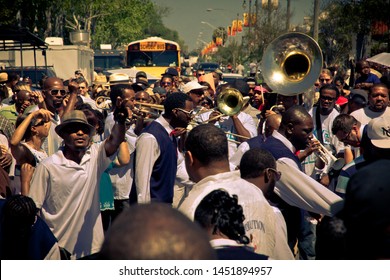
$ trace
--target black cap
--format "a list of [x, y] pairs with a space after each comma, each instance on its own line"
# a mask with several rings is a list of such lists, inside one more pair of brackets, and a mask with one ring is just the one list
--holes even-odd
[[354, 102], [362, 105], [366, 105], [368, 101], [368, 95], [366, 91], [361, 89], [352, 89], [350, 93], [347, 98], [348, 98], [349, 101], [353, 101]]
[[164, 73], [160, 74], [162, 75], [166, 75], [177, 76], [179, 75], [177, 69], [173, 67], [170, 67], [166, 69]]
[[147, 74], [143, 71], [138, 71], [136, 74], [136, 78], [142, 77], [147, 78]]
[[242, 79], [235, 79], [233, 83], [231, 84], [233, 88], [234, 88], [240, 91], [240, 92], [243, 96], [247, 96], [249, 95], [249, 91], [250, 89], [248, 84]]

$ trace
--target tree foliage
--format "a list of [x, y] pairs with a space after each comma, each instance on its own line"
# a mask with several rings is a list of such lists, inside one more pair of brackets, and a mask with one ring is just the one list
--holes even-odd
[[326, 64], [343, 64], [355, 55], [358, 60], [363, 55], [363, 51], [354, 55], [355, 50], [352, 50], [352, 46], [356, 43], [358, 49], [364, 48], [364, 44], [374, 46], [375, 42], [371, 38], [372, 24], [376, 21], [381, 21], [390, 26], [390, 19], [388, 12], [390, 9], [390, 4], [388, 0], [366, 0], [362, 1], [342, 0], [336, 0], [332, 1], [328, 1], [323, 8], [323, 12], [320, 21], [320, 26], [319, 43], [323, 51]]
[[[16, 0], [3, 3], [0, 13], [0, 24], [27, 27], [41, 38], [52, 37], [62, 37], [68, 42], [69, 31], [80, 29], [90, 31], [91, 37], [91, 47], [98, 48], [100, 44], [106, 43], [111, 44], [115, 48], [119, 48], [134, 40], [142, 39], [149, 36], [160, 36], [164, 38], [176, 41], [185, 49], [184, 42], [179, 38], [178, 33], [164, 26], [162, 17], [167, 15], [169, 9], [165, 7], [159, 7], [150, 0], [85, 0], [81, 1], [71, 0], [36, 0], [30, 1]], [[0, 3], [6, 1], [0, 0]]]

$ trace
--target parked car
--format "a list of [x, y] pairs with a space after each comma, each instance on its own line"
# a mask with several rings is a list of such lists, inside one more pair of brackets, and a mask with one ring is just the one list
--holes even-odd
[[216, 69], [220, 69], [220, 65], [218, 63], [208, 62], [203, 62], [205, 63], [200, 63], [197, 68], [197, 69], [202, 70], [204, 70], [206, 73], [215, 71]]
[[223, 81], [227, 83], [232, 83], [236, 80], [239, 79], [243, 80], [245, 79], [242, 75], [235, 73], [223, 73], [222, 78]]
[[35, 88], [40, 88], [40, 81], [45, 77], [56, 77], [56, 74], [53, 67], [52, 66], [48, 66], [47, 68], [43, 66], [37, 66], [36, 68], [33, 66], [24, 66], [23, 69], [23, 75], [21, 67], [7, 67], [3, 70], [1, 70], [1, 72], [12, 73], [17, 73], [21, 78], [25, 77], [29, 77], [32, 81], [32, 86]]

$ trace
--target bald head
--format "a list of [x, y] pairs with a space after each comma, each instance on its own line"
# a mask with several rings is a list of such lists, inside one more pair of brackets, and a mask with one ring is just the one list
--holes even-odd
[[301, 106], [297, 105], [292, 107], [286, 111], [282, 115], [282, 119], [280, 127], [278, 131], [288, 139], [292, 144], [296, 150], [301, 150], [305, 149], [308, 142], [312, 135], [313, 127], [314, 127], [312, 118], [305, 108]]
[[63, 82], [60, 78], [56, 77], [50, 77], [46, 79], [45, 80], [43, 85], [43, 89], [45, 90], [49, 90], [55, 88], [62, 88], [64, 87]]
[[100, 259], [123, 259], [146, 260], [166, 260], [180, 259], [187, 260], [194, 259], [215, 259], [214, 252], [210, 245], [206, 233], [196, 224], [191, 221], [184, 215], [167, 204], [157, 203], [138, 205], [131, 207], [125, 211], [116, 219], [108, 233], [100, 254]]
[[290, 123], [294, 124], [298, 124], [302, 122], [306, 119], [308, 118], [312, 119], [310, 115], [304, 107], [297, 105], [294, 106], [290, 108], [282, 114], [281, 126], [286, 126]]
[[265, 136], [267, 137], [271, 136], [274, 130], [278, 130], [280, 126], [282, 118], [281, 114], [271, 114], [266, 118], [265, 125], [265, 129], [264, 127], [265, 132]]

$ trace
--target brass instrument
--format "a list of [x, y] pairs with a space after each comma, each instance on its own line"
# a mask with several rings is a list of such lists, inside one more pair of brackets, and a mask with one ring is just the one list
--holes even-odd
[[274, 112], [277, 113], [283, 113], [285, 111], [285, 107], [282, 105], [273, 105], [269, 110]]
[[112, 101], [111, 101], [110, 97], [106, 96], [100, 96], [96, 98], [95, 103], [96, 107], [99, 109], [107, 110], [111, 109], [112, 105]]
[[146, 107], [156, 110], [160, 111], [164, 111], [164, 107], [163, 105], [153, 104], [147, 103], [137, 102], [136, 100], [135, 105], [139, 105], [141, 107]]
[[[327, 171], [331, 169], [337, 170], [337, 171], [342, 169], [345, 164], [345, 160], [342, 158], [337, 158], [325, 147], [319, 142], [319, 150], [315, 152], [315, 153], [322, 162], [328, 166]], [[312, 139], [316, 139], [314, 135], [313, 134]]]
[[211, 121], [217, 120], [223, 116], [232, 116], [238, 113], [246, 103], [242, 95], [237, 89], [233, 88], [227, 88], [223, 90], [222, 90], [218, 96], [217, 99], [218, 110], [222, 113], [214, 117], [203, 122], [203, 123], [207, 123]]
[[319, 76], [322, 68], [323, 62], [322, 52], [317, 42], [309, 36], [305, 34], [296, 32], [291, 32], [280, 36], [272, 41], [265, 50], [262, 61], [263, 77], [267, 84], [271, 87], [273, 91], [288, 96], [292, 96], [297, 95], [307, 90], [312, 87]]

